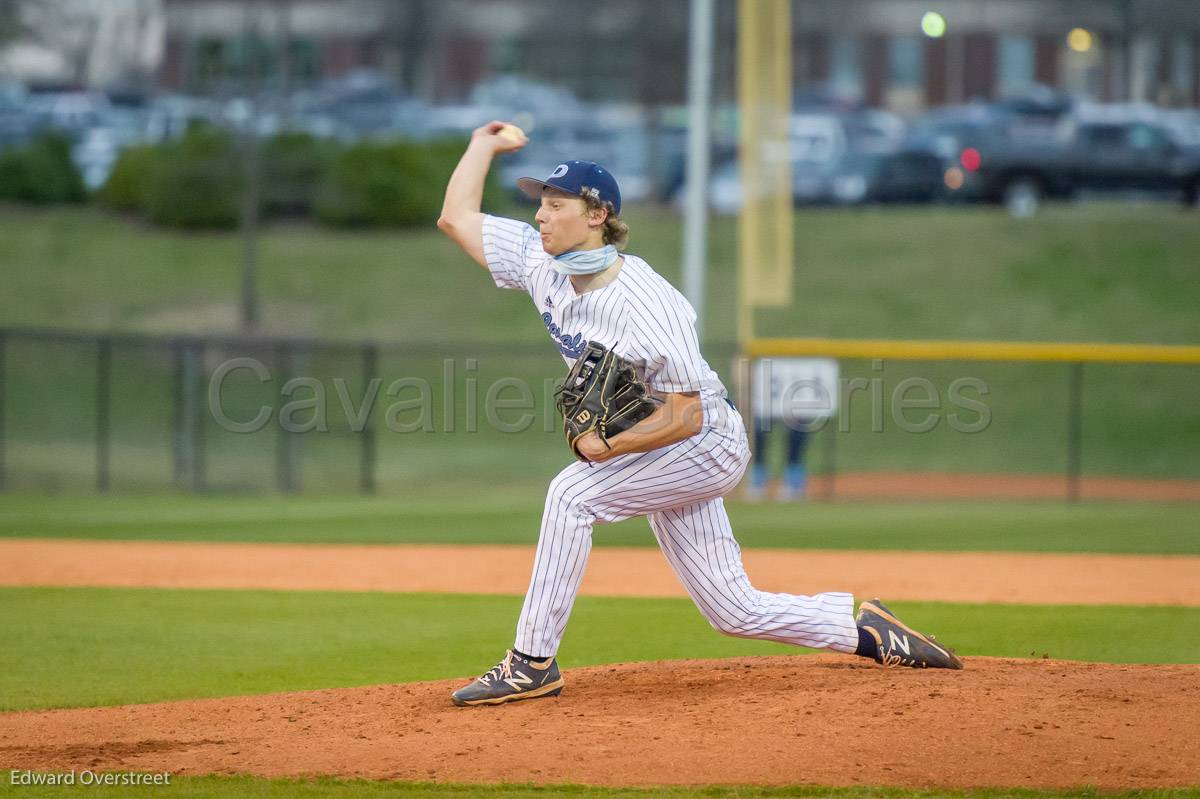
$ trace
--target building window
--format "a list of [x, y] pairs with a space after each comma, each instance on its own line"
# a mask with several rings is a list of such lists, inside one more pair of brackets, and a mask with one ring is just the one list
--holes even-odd
[[1101, 96], [1103, 80], [1103, 44], [1099, 41], [1094, 41], [1091, 47], [1085, 51], [1078, 52], [1065, 47], [1061, 55], [1061, 87], [1069, 93], [1089, 98], [1097, 98]]
[[288, 44], [289, 64], [289, 79], [301, 83], [307, 83], [316, 79], [319, 75], [319, 51], [316, 45], [312, 40], [304, 39], [291, 39]]
[[1159, 69], [1160, 44], [1157, 38], [1147, 33], [1136, 37], [1133, 43], [1132, 85], [1129, 99], [1136, 102], [1152, 101], [1156, 98]]
[[917, 36], [896, 36], [889, 42], [888, 51], [886, 90], [884, 101], [887, 108], [902, 115], [912, 115], [920, 112], [924, 105], [925, 37]]
[[1173, 46], [1172, 75], [1172, 86], [1176, 101], [1182, 104], [1186, 104], [1193, 93], [1193, 84], [1195, 72], [1195, 53], [1193, 47], [1193, 37], [1186, 34], [1177, 34], [1174, 38]]
[[998, 84], [1001, 97], [1025, 93], [1034, 82], [1034, 44], [1030, 36], [1000, 36], [998, 66]]
[[204, 38], [194, 43], [191, 48], [190, 61], [191, 68], [187, 83], [187, 87], [192, 90], [207, 91], [225, 76], [225, 61], [224, 44], [221, 40], [213, 38]]
[[830, 81], [832, 90], [837, 96], [848, 99], [860, 99], [863, 91], [862, 47], [859, 38], [847, 36], [838, 36], [833, 39], [831, 46], [831, 58]]
[[918, 36], [900, 36], [892, 39], [889, 51], [889, 82], [892, 87], [903, 89], [916, 89], [923, 85], [923, 38]]

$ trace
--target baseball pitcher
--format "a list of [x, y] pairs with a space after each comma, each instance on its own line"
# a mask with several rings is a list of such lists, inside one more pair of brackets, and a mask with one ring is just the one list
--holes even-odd
[[512, 648], [498, 665], [451, 695], [456, 705], [490, 705], [559, 694], [565, 685], [555, 658], [586, 567], [595, 524], [646, 516], [662, 552], [702, 614], [721, 633], [860, 655], [889, 666], [962, 668], [953, 652], [901, 622], [878, 600], [861, 602], [856, 618], [851, 594], [835, 592], [807, 596], [759, 591], [749, 582], [722, 498], [738, 484], [751, 457], [745, 428], [720, 379], [700, 353], [692, 305], [642, 258], [622, 252], [630, 230], [620, 217], [621, 197], [616, 178], [602, 166], [588, 161], [566, 161], [543, 179], [521, 178], [519, 189], [541, 203], [534, 217], [537, 229], [523, 222], [483, 214], [480, 208], [485, 179], [495, 154], [520, 149], [528, 140], [512, 126], [496, 121], [478, 128], [448, 183], [438, 227], [490, 274], [498, 287], [527, 293], [570, 371], [558, 397], [567, 443], [576, 457], [549, 485], [531, 577]]

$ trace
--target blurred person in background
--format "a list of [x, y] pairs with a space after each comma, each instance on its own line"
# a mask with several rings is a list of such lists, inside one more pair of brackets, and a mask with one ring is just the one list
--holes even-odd
[[825, 358], [762, 358], [755, 361], [752, 368], [752, 407], [754, 442], [750, 484], [747, 489], [747, 499], [757, 502], [764, 498], [770, 477], [770, 463], [768, 451], [772, 431], [783, 428], [786, 445], [783, 475], [777, 498], [782, 501], [803, 500], [806, 495], [808, 482], [805, 454], [811, 432], [818, 430], [822, 422], [832, 416], [836, 407], [839, 369], [836, 360]]
[[[805, 499], [807, 491], [807, 470], [805, 464], [805, 455], [809, 434], [805, 426], [785, 426], [786, 451], [782, 479], [777, 498], [781, 501], [797, 501]], [[769, 462], [766, 456], [769, 436], [773, 428], [784, 425], [782, 419], [756, 416], [754, 420], [754, 446], [750, 485], [747, 496], [752, 501], [761, 501], [765, 496], [770, 476]]]

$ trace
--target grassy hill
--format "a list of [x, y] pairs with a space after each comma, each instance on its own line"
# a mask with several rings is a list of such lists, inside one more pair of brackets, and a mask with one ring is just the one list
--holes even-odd
[[[1181, 343], [1200, 342], [1200, 261], [1200, 216], [1166, 205], [1114, 204], [1052, 207], [1032, 220], [1013, 220], [992, 208], [816, 209], [796, 212], [796, 292], [791, 308], [760, 312], [759, 331], [764, 334], [851, 337], [1079, 340]], [[8, 325], [58, 325], [106, 330], [236, 330], [241, 244], [238, 234], [186, 234], [154, 229], [91, 209], [0, 208], [0, 268], [8, 279], [0, 299], [0, 318]], [[522, 298], [501, 291], [431, 225], [427, 231], [345, 233], [306, 226], [276, 226], [263, 233], [260, 249], [260, 287], [267, 331], [413, 342], [545, 341], [543, 327]], [[712, 343], [734, 339], [733, 298], [736, 220], [716, 217], [710, 226], [706, 337]], [[680, 217], [666, 209], [642, 206], [626, 212], [633, 232], [629, 248], [679, 284], [682, 232]], [[503, 213], [531, 220], [530, 208], [501, 208]]]

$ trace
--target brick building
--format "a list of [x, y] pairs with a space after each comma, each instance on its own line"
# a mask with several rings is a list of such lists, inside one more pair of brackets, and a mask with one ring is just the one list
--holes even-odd
[[[566, 84], [583, 98], [677, 104], [684, 101], [688, 0], [610, 0], [601, 6], [578, 4], [544, 0], [165, 0], [165, 48], [158, 79], [162, 86], [188, 91], [253, 63], [271, 73], [285, 51], [290, 81], [305, 82], [366, 67], [391, 75], [408, 91], [440, 102], [461, 99], [473, 84], [495, 72], [516, 71], [534, 78]], [[995, 99], [1039, 83], [1104, 101], [1147, 100], [1170, 105], [1200, 105], [1200, 11], [1195, 0], [793, 0], [794, 68], [797, 86], [819, 82], [837, 94], [904, 112], [976, 98]], [[733, 99], [737, 7], [734, 0], [717, 0], [716, 92], [719, 98]], [[922, 18], [935, 11], [944, 22], [944, 34], [933, 37], [922, 31]]]

